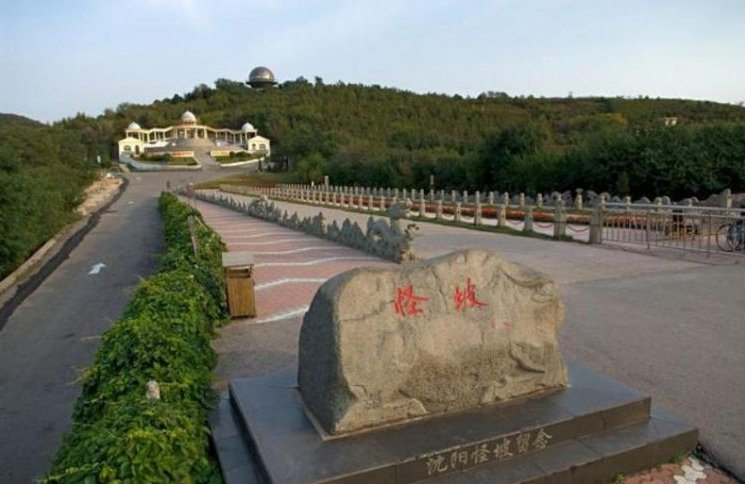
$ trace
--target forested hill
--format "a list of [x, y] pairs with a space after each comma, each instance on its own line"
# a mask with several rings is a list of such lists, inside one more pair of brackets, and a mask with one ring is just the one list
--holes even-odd
[[[272, 140], [275, 158], [289, 156], [300, 181], [320, 180], [327, 173], [334, 183], [425, 187], [432, 173], [439, 188], [495, 189], [528, 192], [582, 188], [636, 195], [707, 195], [727, 186], [740, 190], [745, 180], [745, 107], [700, 101], [638, 98], [559, 98], [510, 97], [503, 93], [488, 92], [475, 98], [429, 94], [422, 95], [395, 89], [351, 84], [326, 85], [318, 78], [314, 84], [301, 78], [267, 90], [253, 90], [239, 82], [219, 79], [213, 88], [202, 84], [189, 93], [157, 101], [149, 105], [122, 105], [98, 119], [114, 130], [116, 139], [131, 120], [145, 127], [170, 125], [188, 108], [208, 125], [237, 128], [247, 121]], [[677, 117], [677, 126], [665, 126], [664, 117]]]
[[15, 125], [31, 127], [38, 127], [43, 126], [42, 123], [26, 117], [14, 114], [4, 113], [0, 113], [0, 127], [5, 127], [11, 125]]
[[82, 117], [48, 126], [21, 116], [0, 113], [0, 235], [0, 279], [12, 271], [36, 249], [74, 218], [73, 210], [80, 201], [85, 187], [95, 175], [96, 153], [108, 154], [110, 142], [104, 132], [98, 132], [98, 140], [91, 136], [100, 121]]

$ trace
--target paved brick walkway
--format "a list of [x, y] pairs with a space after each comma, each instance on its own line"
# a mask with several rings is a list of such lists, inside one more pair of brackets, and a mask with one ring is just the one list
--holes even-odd
[[196, 207], [201, 212], [206, 223], [218, 232], [230, 251], [247, 251], [253, 254], [255, 263], [254, 270], [257, 318], [235, 318], [228, 326], [219, 329], [219, 336], [213, 344], [220, 356], [216, 373], [220, 386], [232, 378], [249, 376], [267, 371], [267, 367], [275, 369], [295, 364], [297, 337], [302, 318], [319, 286], [328, 279], [342, 272], [362, 266], [393, 267], [398, 265], [363, 252], [240, 214], [209, 203], [197, 202]]

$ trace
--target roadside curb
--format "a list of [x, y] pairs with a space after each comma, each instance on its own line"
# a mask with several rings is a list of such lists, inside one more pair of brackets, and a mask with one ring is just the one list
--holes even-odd
[[16, 270], [0, 282], [0, 330], [1, 332], [10, 317], [18, 306], [40, 286], [43, 282], [69, 255], [98, 223], [102, 214], [112, 206], [121, 196], [127, 188], [129, 181], [126, 177], [121, 177], [122, 183], [112, 198], [92, 213], [81, 220], [65, 228], [49, 240]]

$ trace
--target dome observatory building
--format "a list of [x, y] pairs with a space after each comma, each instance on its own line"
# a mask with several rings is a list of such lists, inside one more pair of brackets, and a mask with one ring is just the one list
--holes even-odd
[[270, 140], [260, 135], [250, 122], [245, 122], [240, 129], [216, 128], [199, 123], [195, 114], [187, 110], [182, 114], [178, 123], [171, 126], [163, 127], [143, 128], [135, 122], [130, 123], [125, 130], [125, 137], [118, 142], [120, 158], [124, 155], [148, 158], [149, 155], [159, 155], [168, 154], [175, 158], [190, 158], [200, 153], [215, 158], [245, 153], [257, 162], [270, 155]]
[[253, 88], [258, 89], [267, 88], [273, 86], [277, 83], [273, 73], [268, 67], [258, 66], [250, 71], [248, 81], [245, 83]]

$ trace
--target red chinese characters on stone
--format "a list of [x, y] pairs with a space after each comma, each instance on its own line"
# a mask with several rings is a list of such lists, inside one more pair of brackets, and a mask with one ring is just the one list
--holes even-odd
[[429, 298], [415, 295], [411, 284], [403, 288], [397, 288], [394, 303], [394, 308], [397, 315], [406, 316], [423, 313], [423, 309], [419, 305], [420, 303], [429, 301]]
[[462, 291], [460, 287], [456, 287], [453, 297], [456, 304], [456, 310], [462, 310], [473, 307], [480, 308], [487, 305], [487, 304], [478, 300], [475, 291], [476, 287], [468, 277], [465, 291]]

